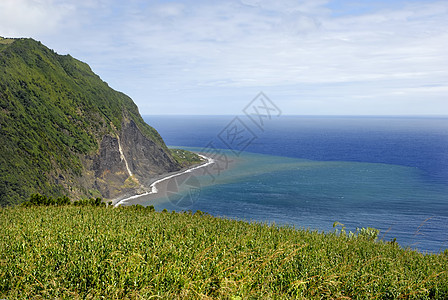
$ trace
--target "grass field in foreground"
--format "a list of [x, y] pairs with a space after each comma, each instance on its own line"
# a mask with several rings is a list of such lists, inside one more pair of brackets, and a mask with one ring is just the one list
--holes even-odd
[[448, 251], [437, 255], [422, 254], [414, 251], [402, 249], [395, 243], [375, 242], [366, 237], [349, 237], [343, 234], [329, 233], [325, 234], [313, 231], [223, 219], [201, 214], [156, 212], [139, 207], [117, 208], [70, 206], [50, 206], [46, 207], [17, 207], [0, 209], [0, 299], [32, 298], [109, 299], [173, 298], [200, 299], [215, 298], [228, 299], [273, 298], [277, 299], [306, 298], [349, 298], [366, 299], [425, 298], [448, 299]]

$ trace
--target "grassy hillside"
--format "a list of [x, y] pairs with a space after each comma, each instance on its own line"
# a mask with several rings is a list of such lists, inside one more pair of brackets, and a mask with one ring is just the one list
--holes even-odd
[[199, 164], [204, 162], [197, 154], [181, 149], [169, 149], [174, 159], [183, 167], [187, 167], [195, 164]]
[[160, 135], [143, 121], [137, 107], [129, 97], [112, 89], [95, 74], [88, 65], [67, 55], [59, 55], [33, 39], [0, 39], [0, 206], [18, 203], [34, 192], [38, 192], [59, 196], [67, 192], [58, 182], [59, 178], [68, 181], [81, 175], [83, 171], [82, 157], [95, 154], [105, 133], [113, 134], [120, 130], [124, 118], [133, 120], [144, 134], [159, 145], [169, 153]]
[[206, 299], [210, 298], [231, 299], [306, 299], [373, 299], [448, 299], [448, 254], [428, 255], [402, 249], [395, 243], [374, 242], [368, 235], [349, 237], [343, 234], [324, 234], [312, 231], [222, 219], [200, 214], [156, 212], [149, 208], [136, 207], [118, 208], [67, 206], [21, 207], [0, 209], [0, 298], [13, 299], [47, 298], [94, 299], [138, 299], [161, 298]]

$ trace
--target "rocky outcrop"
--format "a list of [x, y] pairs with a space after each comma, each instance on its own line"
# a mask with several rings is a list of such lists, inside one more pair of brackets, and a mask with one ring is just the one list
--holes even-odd
[[167, 151], [153, 141], [145, 137], [141, 132], [134, 121], [131, 120], [124, 124], [120, 137], [121, 144], [125, 156], [128, 162], [131, 172], [136, 175], [137, 178], [145, 178], [158, 176], [164, 173], [176, 171], [180, 169], [179, 165], [172, 157], [167, 154]]
[[91, 188], [98, 190], [106, 199], [115, 198], [125, 194], [134, 193], [146, 188], [140, 183], [147, 182], [162, 174], [176, 171], [180, 169], [179, 164], [159, 145], [144, 135], [133, 120], [127, 120], [123, 123], [121, 131], [117, 136], [105, 135], [100, 144], [100, 148], [98, 154], [92, 159], [91, 170], [94, 174], [94, 184]]

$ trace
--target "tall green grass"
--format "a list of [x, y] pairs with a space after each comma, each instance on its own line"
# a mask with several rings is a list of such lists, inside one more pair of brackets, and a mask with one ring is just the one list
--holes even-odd
[[224, 219], [198, 213], [162, 213], [140, 207], [112, 208], [89, 206], [39, 206], [0, 209], [0, 299], [62, 298], [79, 299], [133, 299], [164, 298], [205, 299], [210, 298], [233, 299], [290, 299], [338, 298], [368, 299], [425, 298], [448, 299], [448, 253], [424, 254], [400, 248], [396, 243], [376, 242], [364, 235], [350, 237], [340, 233], [325, 234], [314, 231]]

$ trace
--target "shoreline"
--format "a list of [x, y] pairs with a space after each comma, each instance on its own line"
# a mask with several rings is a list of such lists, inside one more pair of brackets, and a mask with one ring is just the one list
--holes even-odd
[[[112, 200], [112, 205], [115, 207], [125, 204], [129, 201], [140, 197], [157, 194], [158, 192], [156, 185], [162, 182], [167, 180], [184, 174], [189, 173], [195, 170], [206, 167], [216, 162], [213, 159], [202, 154], [196, 153], [199, 156], [207, 160], [207, 161], [199, 165], [195, 165], [185, 170], [181, 170], [173, 173], [169, 173], [165, 176], [156, 180], [150, 184], [149, 189], [151, 190], [144, 193], [135, 195], [118, 200]], [[118, 201], [115, 204], [114, 201]]]

